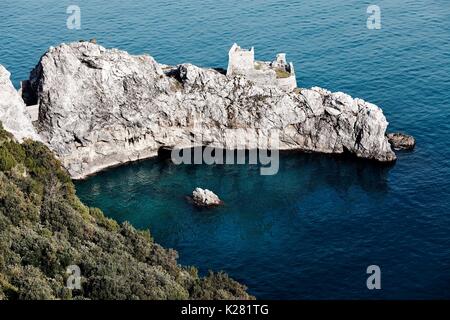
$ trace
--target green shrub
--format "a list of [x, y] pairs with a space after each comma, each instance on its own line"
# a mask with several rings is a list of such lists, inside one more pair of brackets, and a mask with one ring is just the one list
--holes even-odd
[[0, 145], [0, 171], [10, 171], [17, 163], [13, 156], [6, 147], [2, 145], [1, 147]]
[[[21, 145], [14, 141], [11, 135], [1, 129], [0, 123], [0, 299], [158, 299], [249, 298], [242, 286], [224, 275], [211, 275], [204, 279], [199, 278], [195, 268], [186, 269], [177, 264], [177, 251], [165, 249], [154, 243], [149, 231], [138, 231], [128, 223], [120, 224], [104, 216], [100, 209], [86, 207], [76, 196], [75, 188], [68, 174], [46, 146], [38, 142], [26, 141]], [[67, 269], [69, 265], [78, 265], [82, 271], [81, 290], [66, 289]]]
[[41, 143], [35, 141], [27, 140], [22, 144], [26, 154], [25, 164], [30, 173], [37, 179], [44, 181], [48, 180], [50, 176], [56, 176], [61, 182], [70, 184], [71, 182], [70, 176], [67, 173], [62, 167], [60, 162], [55, 158], [51, 152], [46, 146]]
[[15, 159], [17, 162], [22, 163], [23, 163], [26, 156], [26, 153], [23, 147], [19, 144], [13, 141], [8, 141], [3, 144], [3, 145]]
[[14, 275], [11, 280], [12, 288], [17, 288], [15, 294], [17, 299], [22, 300], [43, 300], [54, 299], [53, 291], [46, 277], [42, 273], [39, 269], [31, 266], [26, 266], [15, 271]]
[[4, 129], [2, 124], [0, 121], [0, 145], [2, 141], [7, 141], [13, 139], [13, 138], [12, 134], [11, 134], [5, 130]]
[[248, 299], [249, 297], [246, 291], [247, 288], [232, 279], [228, 277], [228, 275], [222, 272], [214, 273], [210, 271], [207, 277], [198, 280], [191, 290], [191, 298], [197, 299], [208, 300], [219, 300], [242, 299]]
[[96, 208], [89, 208], [89, 211], [90, 215], [94, 217], [98, 224], [106, 228], [107, 230], [112, 231], [116, 231], [120, 228], [117, 222], [109, 218], [105, 217], [103, 213], [100, 209]]
[[285, 70], [283, 69], [277, 69], [275, 70], [277, 78], [287, 78], [291, 76], [291, 74]]
[[0, 189], [0, 202], [1, 208], [5, 216], [8, 217], [12, 224], [16, 226], [21, 223], [25, 223], [28, 221], [32, 223], [38, 222], [39, 218], [39, 209], [28, 200], [20, 189], [16, 185], [12, 183], [6, 178], [4, 174], [0, 172], [0, 185], [2, 186]]

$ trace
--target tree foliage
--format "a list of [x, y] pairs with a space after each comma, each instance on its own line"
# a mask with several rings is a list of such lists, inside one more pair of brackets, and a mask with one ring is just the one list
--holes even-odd
[[[190, 299], [249, 299], [246, 288], [222, 273], [211, 273], [205, 278], [200, 278], [196, 269], [177, 265], [177, 251], [164, 249], [154, 242], [149, 232], [135, 230], [128, 222], [120, 225], [115, 221], [104, 216], [101, 210], [84, 206], [76, 196], [74, 186], [68, 174], [46, 146], [35, 141], [26, 141], [21, 144], [17, 143], [10, 134], [3, 130], [0, 123], [0, 299]], [[81, 289], [68, 289], [67, 284], [68, 277], [67, 268], [72, 265], [79, 266], [81, 273]]]

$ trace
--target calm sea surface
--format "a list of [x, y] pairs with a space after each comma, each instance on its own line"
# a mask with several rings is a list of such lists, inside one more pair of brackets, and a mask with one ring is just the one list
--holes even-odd
[[[390, 123], [389, 131], [404, 131], [416, 137], [418, 145], [415, 151], [400, 153], [396, 165], [389, 168], [353, 160], [313, 155], [283, 155], [277, 176], [261, 177], [257, 166], [177, 166], [153, 159], [106, 171], [77, 184], [78, 195], [89, 205], [102, 208], [107, 215], [121, 221], [127, 220], [139, 228], [149, 228], [158, 243], [179, 250], [181, 264], [197, 266], [203, 274], [209, 269], [225, 271], [248, 286], [250, 292], [259, 298], [296, 299], [362, 298], [367, 299], [450, 298], [450, 71], [450, 4], [448, 0], [310, 1], [239, 0], [215, 1], [181, 0], [177, 1], [157, 0], [121, 1], [2, 0], [0, 4], [0, 63], [10, 70], [15, 84], [25, 77], [50, 45], [93, 38], [106, 47], [116, 47], [134, 54], [148, 53], [162, 63], [173, 64], [189, 62], [202, 66], [226, 67], [228, 50], [234, 41], [245, 47], [255, 46], [257, 59], [271, 60], [277, 52], [286, 52], [288, 59], [295, 63], [299, 86], [304, 87], [319, 86], [361, 97], [382, 107]], [[210, 211], [193, 209], [183, 198], [197, 186], [210, 188], [220, 195], [226, 203], [224, 207]], [[373, 264], [380, 265], [382, 273], [382, 291], [369, 291], [366, 287], [366, 267]], [[368, 30], [366, 9], [371, 4], [380, 5], [382, 17], [382, 30]], [[66, 29], [66, 7], [77, 3], [81, 9], [81, 30]]]

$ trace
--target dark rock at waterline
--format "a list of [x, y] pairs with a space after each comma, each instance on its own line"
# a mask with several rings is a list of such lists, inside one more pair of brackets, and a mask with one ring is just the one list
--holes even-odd
[[173, 148], [171, 147], [163, 146], [158, 149], [158, 157], [164, 159], [171, 159], [171, 156]]
[[416, 144], [415, 138], [412, 136], [400, 133], [391, 133], [387, 135], [389, 143], [390, 143], [392, 147], [396, 150], [413, 150]]

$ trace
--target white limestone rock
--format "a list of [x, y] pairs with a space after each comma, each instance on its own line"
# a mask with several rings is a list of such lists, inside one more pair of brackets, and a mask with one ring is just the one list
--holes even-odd
[[386, 162], [395, 160], [395, 156], [385, 135], [388, 124], [381, 108], [360, 99], [354, 99], [344, 93], [335, 93], [319, 88], [297, 90], [288, 93], [277, 87], [262, 87], [242, 77], [228, 77], [215, 70], [201, 68], [188, 64], [171, 67], [159, 64], [150, 56], [133, 56], [115, 49], [109, 50], [92, 43], [83, 42], [61, 45], [48, 51], [33, 71], [30, 81], [38, 97], [40, 108], [39, 127], [43, 138], [57, 154], [74, 179], [83, 178], [104, 168], [122, 163], [156, 155], [160, 147], [191, 146], [192, 135], [202, 132], [204, 143], [225, 148], [231, 145], [229, 129], [242, 130], [242, 139], [251, 139], [249, 134], [256, 131], [264, 138], [269, 136], [270, 130], [278, 130], [280, 134], [279, 149], [332, 153], [341, 153], [348, 151], [359, 157]]
[[25, 109], [26, 107], [24, 102], [10, 80], [10, 73], [0, 64], [0, 120], [5, 130], [13, 134], [14, 137], [20, 142], [27, 138], [39, 141], [40, 139], [33, 126], [31, 119]]
[[193, 191], [192, 196], [192, 200], [195, 205], [201, 207], [208, 207], [222, 205], [223, 203], [216, 194], [209, 190], [207, 189], [197, 188]]

